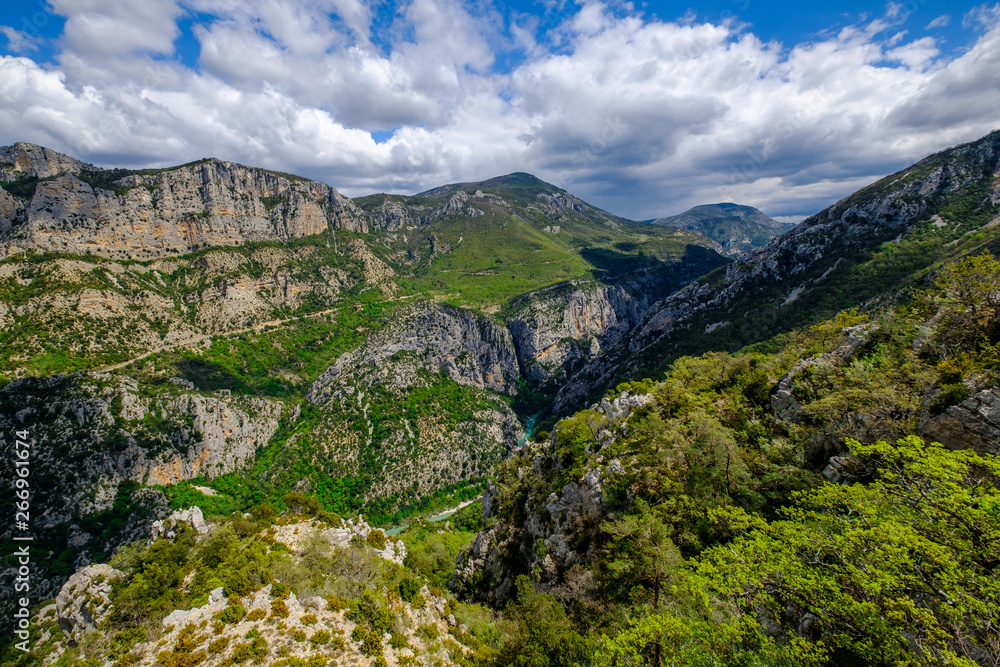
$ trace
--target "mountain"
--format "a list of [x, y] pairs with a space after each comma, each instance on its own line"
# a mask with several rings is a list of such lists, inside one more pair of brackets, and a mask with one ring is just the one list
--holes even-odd
[[796, 226], [794, 230], [702, 277], [653, 305], [623, 341], [608, 349], [564, 385], [554, 403], [557, 411], [581, 405], [624, 379], [658, 374], [677, 356], [714, 350], [733, 350], [857, 306], [871, 307], [894, 300], [900, 294], [924, 285], [928, 275], [940, 264], [985, 248], [998, 249], [993, 233], [1000, 207], [1000, 130], [979, 140], [942, 151], [854, 193]]
[[697, 206], [677, 215], [659, 218], [650, 222], [654, 225], [667, 226], [698, 232], [719, 244], [719, 251], [726, 255], [733, 256], [763, 246], [772, 238], [780, 235], [794, 228], [794, 224], [777, 222], [755, 208], [731, 203], [715, 204]]
[[348, 200], [330, 186], [291, 175], [214, 159], [159, 169], [100, 169], [42, 147], [19, 143], [1, 150], [0, 215], [5, 256], [0, 261], [0, 421], [12, 428], [33, 418], [38, 471], [46, 481], [33, 506], [39, 547], [52, 556], [36, 570], [36, 589], [54, 594], [67, 574], [135, 539], [172, 506], [195, 501], [215, 514], [269, 502], [281, 506], [288, 492], [308, 493], [343, 514], [362, 511], [379, 523], [479, 493], [482, 481], [524, 436], [526, 418], [542, 410], [563, 380], [628, 331], [651, 303], [726, 262], [701, 235], [628, 221], [591, 206], [560, 189], [523, 174], [439, 188], [416, 196], [378, 195]]

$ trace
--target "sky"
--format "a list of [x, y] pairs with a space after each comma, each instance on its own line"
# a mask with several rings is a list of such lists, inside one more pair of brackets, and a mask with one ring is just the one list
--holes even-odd
[[169, 166], [209, 156], [303, 175], [329, 183], [350, 197], [378, 192], [413, 193], [451, 182], [476, 181], [516, 171], [527, 171], [613, 213], [639, 220], [674, 214], [696, 205], [728, 201], [751, 205], [780, 220], [798, 221], [877, 179], [948, 146], [977, 139], [1000, 126], [1000, 4], [934, 0], [804, 3], [779, 0], [713, 0], [709, 2], [623, 2], [592, 0], [248, 0], [29, 0], [0, 7], [0, 144], [31, 141], [105, 167]]

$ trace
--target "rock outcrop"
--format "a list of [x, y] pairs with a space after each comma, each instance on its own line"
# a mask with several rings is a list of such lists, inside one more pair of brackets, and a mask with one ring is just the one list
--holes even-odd
[[111, 602], [110, 597], [113, 581], [121, 576], [121, 572], [106, 564], [98, 564], [85, 567], [74, 573], [60, 590], [55, 603], [60, 627], [73, 646], [89, 632], [94, 632], [111, 610]]
[[[456, 570], [449, 584], [453, 589], [484, 597], [492, 604], [500, 604], [512, 594], [515, 576], [521, 572], [535, 572], [542, 587], [551, 589], [563, 583], [565, 574], [575, 565], [588, 563], [595, 555], [593, 538], [609, 513], [604, 497], [604, 484], [625, 471], [618, 459], [604, 461], [602, 457], [591, 457], [582, 475], [542, 498], [530, 493], [523, 501], [514, 499], [511, 487], [531, 478], [537, 479], [559, 469], [560, 463], [553, 438], [550, 442], [528, 445], [517, 452], [496, 482], [487, 485], [483, 498], [484, 518], [491, 518], [500, 503], [523, 502], [523, 520], [516, 523], [508, 516], [478, 534], [471, 545], [456, 558]], [[650, 394], [634, 395], [626, 391], [612, 400], [606, 398], [590, 407], [604, 424], [598, 437], [603, 447], [613, 443], [617, 437], [627, 432], [629, 417], [652, 401]], [[476, 585], [484, 580], [494, 582], [491, 586]], [[518, 480], [504, 479], [510, 473]]]
[[0, 150], [0, 159], [8, 162], [9, 177], [41, 176], [32, 194], [23, 203], [23, 213], [0, 201], [0, 214], [5, 214], [0, 227], [8, 229], [6, 243], [41, 250], [97, 255], [121, 259], [150, 259], [185, 253], [206, 246], [231, 246], [253, 241], [280, 241], [317, 234], [332, 226], [367, 232], [367, 220], [354, 205], [332, 187], [321, 183], [214, 159], [161, 170], [102, 170], [38, 146], [18, 144]]
[[926, 439], [939, 442], [951, 449], [972, 449], [980, 455], [989, 454], [1000, 456], [1000, 388], [995, 387], [980, 392], [959, 404], [950, 407], [942, 414], [929, 420], [923, 425], [921, 435]]

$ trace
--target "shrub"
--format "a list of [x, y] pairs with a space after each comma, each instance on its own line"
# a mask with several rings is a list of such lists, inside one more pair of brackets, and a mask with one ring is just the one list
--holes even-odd
[[263, 609], [257, 608], [249, 612], [249, 613], [246, 617], [246, 621], [256, 621], [265, 618], [266, 613]]
[[416, 636], [423, 640], [425, 643], [433, 641], [440, 637], [440, 633], [438, 627], [434, 624], [428, 623], [419, 625], [418, 626], [415, 631]]
[[349, 609], [350, 604], [342, 598], [336, 595], [331, 595], [326, 598], [328, 608], [332, 613], [340, 610]]
[[215, 614], [213, 618], [226, 624], [232, 624], [237, 623], [247, 616], [247, 612], [244, 606], [238, 602], [235, 604], [231, 604], [221, 611]]
[[214, 640], [210, 643], [208, 648], [210, 653], [215, 654], [222, 652], [228, 645], [230, 641], [230, 637], [221, 637]]
[[412, 578], [405, 578], [398, 583], [397, 588], [401, 599], [412, 604], [415, 598], [419, 593], [421, 586], [417, 580]]
[[347, 614], [347, 618], [353, 622], [365, 626], [374, 632], [380, 637], [392, 629], [392, 617], [382, 601], [374, 592], [367, 590], [355, 602], [351, 609]]
[[319, 645], [326, 644], [331, 641], [331, 635], [329, 631], [325, 630], [318, 630], [310, 637], [309, 641], [314, 644]]
[[266, 641], [263, 637], [255, 636], [250, 643], [240, 644], [236, 646], [230, 659], [231, 664], [240, 664], [252, 659], [254, 663], [261, 663], [268, 654], [268, 646]]
[[271, 615], [275, 618], [287, 618], [289, 615], [289, 611], [286, 603], [281, 599], [272, 600], [272, 610]]
[[352, 640], [362, 642], [361, 653], [366, 656], [371, 657], [382, 655], [382, 644], [381, 635], [361, 625], [357, 625], [352, 632]]
[[373, 530], [368, 533], [366, 540], [367, 545], [378, 550], [385, 549], [387, 541], [385, 533], [381, 530]]
[[300, 618], [300, 622], [304, 625], [312, 625], [317, 623], [317, 617], [313, 614], [305, 614]]

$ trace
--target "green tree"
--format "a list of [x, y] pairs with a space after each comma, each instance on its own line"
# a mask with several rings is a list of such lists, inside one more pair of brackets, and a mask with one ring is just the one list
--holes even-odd
[[565, 610], [551, 594], [537, 592], [529, 579], [522, 575], [516, 579], [517, 599], [507, 605], [506, 615], [510, 622], [504, 641], [497, 654], [496, 665], [506, 667], [571, 667], [586, 663], [591, 653], [589, 643], [574, 627]]
[[869, 446], [848, 440], [854, 454], [879, 470], [872, 484], [824, 485], [805, 495], [777, 521], [769, 522], [734, 508], [715, 513], [740, 535], [731, 544], [707, 550], [697, 570], [715, 590], [732, 601], [749, 617], [758, 617], [786, 637], [809, 636], [829, 649], [833, 658], [888, 665], [955, 664], [973, 666], [972, 656], [989, 656], [990, 665], [1000, 659], [1000, 579], [995, 575], [1000, 558], [1000, 491], [996, 486], [1000, 465], [995, 457], [981, 457], [970, 451], [953, 452], [910, 436], [892, 445], [882, 441]]
[[644, 586], [652, 591], [654, 609], [658, 608], [662, 591], [682, 563], [681, 554], [671, 539], [672, 527], [643, 500], [638, 499], [635, 506], [635, 513], [613, 522], [606, 522], [602, 528], [609, 538], [603, 561], [602, 574], [607, 586], [613, 590], [628, 591], [635, 586]]
[[938, 328], [939, 337], [946, 354], [953, 354], [958, 346], [968, 349], [978, 349], [983, 339], [995, 343], [1000, 337], [1000, 264], [989, 251], [945, 266], [937, 275], [936, 284], [942, 291], [945, 308], [942, 321]]

